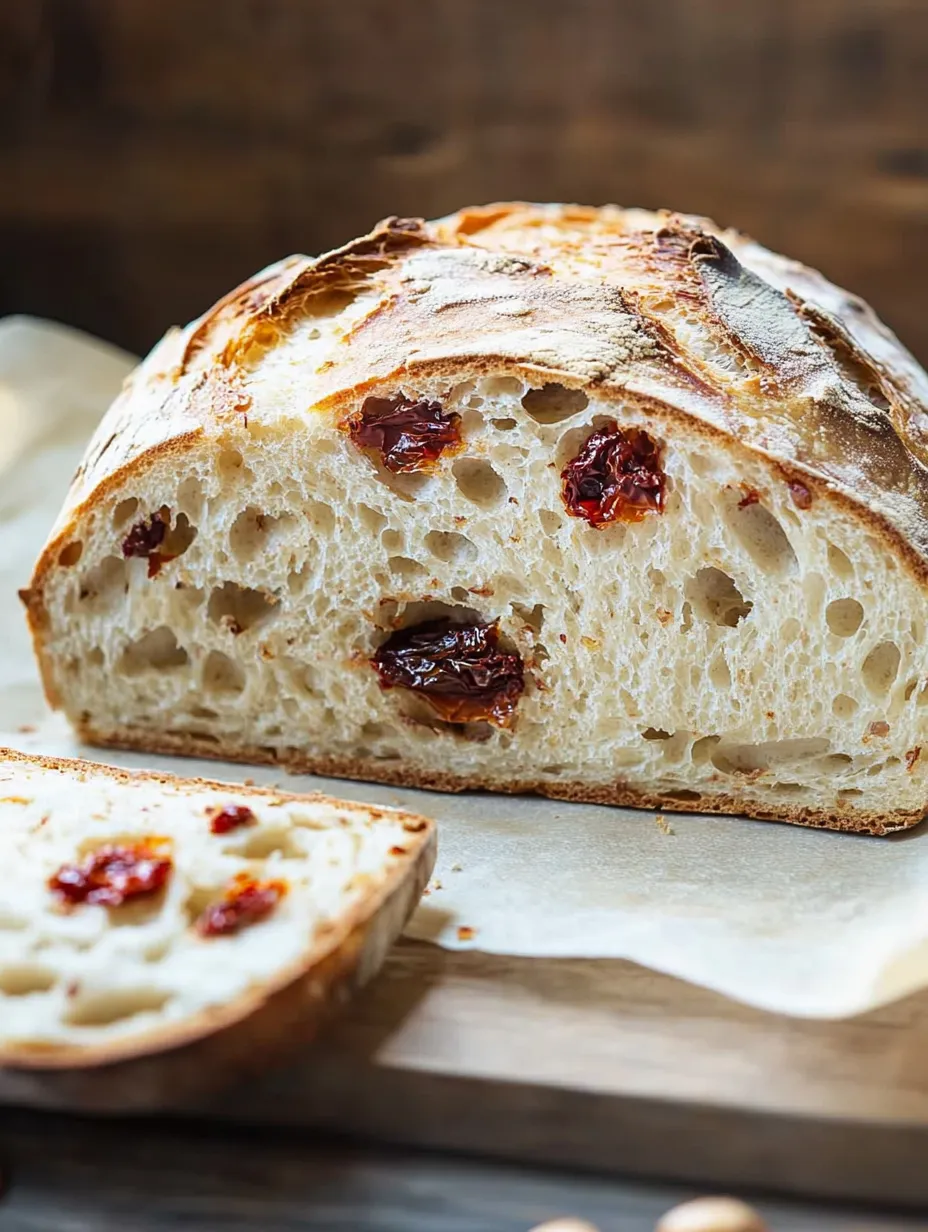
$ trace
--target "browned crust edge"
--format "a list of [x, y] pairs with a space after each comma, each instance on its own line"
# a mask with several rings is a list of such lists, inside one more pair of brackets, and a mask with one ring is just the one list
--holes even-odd
[[227, 1071], [235, 1077], [255, 1051], [253, 1069], [261, 1068], [276, 1049], [308, 1040], [329, 1009], [337, 989], [349, 990], [375, 972], [418, 902], [432, 872], [437, 851], [437, 831], [431, 819], [396, 809], [342, 800], [319, 793], [288, 793], [273, 789], [156, 772], [125, 770], [88, 761], [31, 755], [0, 748], [0, 758], [75, 775], [107, 778], [125, 785], [145, 781], [188, 790], [217, 789], [247, 796], [329, 804], [338, 808], [359, 808], [377, 819], [389, 815], [401, 819], [409, 836], [407, 854], [399, 859], [388, 875], [328, 931], [314, 939], [303, 956], [264, 984], [250, 989], [227, 1005], [204, 1010], [187, 1021], [98, 1046], [69, 1045], [0, 1047], [0, 1068], [34, 1071], [82, 1070], [130, 1066], [145, 1062], [151, 1053], [171, 1054], [157, 1057], [159, 1084], [175, 1073], [188, 1091], [206, 1089], [222, 1082]]
[[78, 730], [81, 738], [92, 744], [129, 750], [256, 764], [279, 765], [291, 774], [310, 774], [446, 792], [487, 791], [502, 794], [527, 794], [575, 802], [691, 813], [725, 814], [844, 832], [882, 836], [917, 825], [928, 810], [900, 810], [883, 813], [856, 811], [841, 814], [792, 805], [770, 805], [733, 793], [694, 794], [692, 799], [638, 789], [619, 779], [593, 784], [574, 782], [560, 783], [531, 778], [511, 779], [457, 775], [450, 772], [409, 765], [398, 767], [376, 760], [345, 756], [313, 756], [298, 748], [283, 748], [274, 753], [258, 746], [215, 743], [191, 733], [137, 732], [127, 728], [104, 732], [85, 724]]

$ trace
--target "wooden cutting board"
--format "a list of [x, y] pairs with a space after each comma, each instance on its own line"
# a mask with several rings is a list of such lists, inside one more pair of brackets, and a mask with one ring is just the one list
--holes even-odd
[[760, 1188], [878, 1202], [928, 1204], [928, 992], [847, 1022], [794, 1020], [739, 1006], [715, 994], [618, 961], [519, 959], [445, 951], [422, 943], [402, 942], [379, 977], [299, 1065], [197, 1110], [195, 1115], [254, 1123], [309, 1126], [392, 1142], [503, 1156], [512, 1159], [693, 1181], [704, 1187]]

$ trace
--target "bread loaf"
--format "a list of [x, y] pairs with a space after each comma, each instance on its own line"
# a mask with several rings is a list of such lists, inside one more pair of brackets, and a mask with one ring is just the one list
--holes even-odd
[[[308, 1040], [317, 1024], [353, 986], [374, 974], [418, 900], [435, 860], [433, 824], [410, 814], [314, 796], [151, 774], [132, 774], [87, 762], [36, 758], [0, 749], [0, 1065], [23, 1070], [86, 1069], [164, 1053], [144, 1085], [127, 1084], [144, 1105], [165, 1102], [277, 1059], [281, 1051]], [[91, 1104], [110, 1098], [124, 1108], [126, 1092], [110, 1074], [98, 1080]]]
[[48, 697], [93, 744], [271, 762], [299, 770], [448, 789], [478, 788], [673, 809], [717, 811], [881, 834], [917, 822], [925, 812], [928, 718], [925, 582], [928, 547], [928, 378], [867, 306], [818, 275], [704, 219], [643, 211], [515, 204], [467, 210], [433, 223], [389, 218], [369, 235], [320, 258], [293, 257], [267, 269], [186, 328], [170, 332], [132, 377], [96, 434], [24, 596]]

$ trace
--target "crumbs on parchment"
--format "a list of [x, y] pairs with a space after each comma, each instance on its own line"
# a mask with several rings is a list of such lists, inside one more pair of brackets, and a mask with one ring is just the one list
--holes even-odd
[[665, 816], [661, 814], [657, 814], [655, 817], [655, 823], [658, 829], [663, 833], [669, 835], [674, 835], [675, 831], [667, 820]]

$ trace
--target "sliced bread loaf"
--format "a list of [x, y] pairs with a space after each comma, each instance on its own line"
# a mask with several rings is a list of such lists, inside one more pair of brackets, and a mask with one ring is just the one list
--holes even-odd
[[99, 428], [25, 596], [49, 700], [64, 708], [83, 738], [99, 744], [280, 763], [292, 768], [456, 790], [468, 786], [664, 808], [720, 811], [880, 833], [919, 821], [928, 800], [928, 652], [925, 585], [928, 550], [928, 377], [864, 304], [809, 270], [701, 219], [628, 210], [504, 205], [465, 211], [435, 223], [390, 219], [368, 236], [316, 260], [296, 256], [260, 274], [183, 331], [172, 331], [138, 370]]
[[[309, 1037], [319, 1021], [353, 987], [375, 973], [419, 898], [435, 858], [435, 831], [430, 821], [409, 814], [331, 799], [145, 773], [134, 774], [82, 761], [53, 760], [0, 751], [0, 1066], [36, 1070], [84, 1069], [159, 1054], [145, 1081], [128, 1084], [141, 1103], [174, 1102], [181, 1095], [266, 1064]], [[90, 1082], [97, 1103], [127, 1085], [110, 1077]]]

